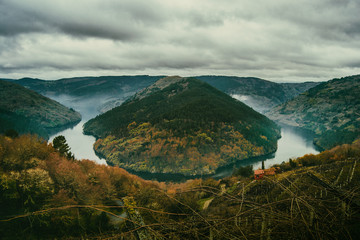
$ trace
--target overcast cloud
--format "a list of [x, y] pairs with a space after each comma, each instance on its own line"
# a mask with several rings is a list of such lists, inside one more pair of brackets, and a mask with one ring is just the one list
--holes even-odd
[[360, 0], [278, 0], [274, 1], [262, 0], [206, 0], [183, 0], [179, 1], [163, 0], [51, 0], [0, 0], [0, 77], [7, 78], [35, 77], [47, 79], [89, 75], [123, 75], [127, 74], [172, 75], [222, 75], [253, 76], [275, 81], [302, 81], [313, 80], [318, 81], [360, 73]]

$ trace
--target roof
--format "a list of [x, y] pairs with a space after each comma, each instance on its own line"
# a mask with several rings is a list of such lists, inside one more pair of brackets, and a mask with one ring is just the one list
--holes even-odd
[[264, 170], [260, 169], [259, 170], [255, 170], [254, 173], [256, 175], [264, 174]]
[[269, 168], [271, 169], [265, 169], [264, 171], [266, 176], [267, 175], [275, 175], [275, 168]]

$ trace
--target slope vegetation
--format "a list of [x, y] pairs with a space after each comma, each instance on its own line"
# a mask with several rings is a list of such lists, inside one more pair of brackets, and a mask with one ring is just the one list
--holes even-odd
[[168, 77], [158, 81], [153, 85], [137, 94], [119, 107], [113, 109], [87, 122], [84, 126], [85, 133], [95, 135], [98, 139], [94, 146], [96, 152], [106, 158], [110, 163], [134, 170], [167, 173], [182, 173], [188, 175], [213, 173], [218, 167], [238, 160], [270, 153], [276, 150], [279, 133], [278, 127], [270, 120], [244, 104], [232, 98], [226, 94], [199, 80], [191, 78]]
[[[358, 239], [360, 226], [359, 221], [360, 198], [359, 194], [360, 170], [359, 160], [360, 152], [360, 142], [339, 146], [316, 155], [308, 155], [278, 166], [282, 171], [274, 176], [267, 176], [260, 180], [254, 181], [253, 176], [247, 177], [236, 175], [221, 180], [207, 179], [198, 179], [176, 184], [145, 181], [117, 167], [98, 165], [88, 160], [78, 161], [69, 160], [60, 156], [50, 145], [33, 137], [23, 136], [13, 139], [0, 135], [0, 234], [3, 239], [140, 239], [138, 235], [149, 236], [143, 239], [314, 239]], [[131, 208], [126, 203], [132, 195]], [[137, 220], [131, 217], [136, 214]]]
[[0, 81], [0, 96], [1, 100], [0, 105], [0, 132], [4, 132], [9, 129], [13, 129], [21, 133], [35, 133], [46, 138], [49, 133], [59, 128], [78, 122], [81, 118], [80, 114], [64, 106], [59, 103], [41, 95], [31, 90], [25, 88], [17, 84], [4, 81]]
[[313, 88], [293, 99], [273, 109], [268, 115], [272, 119], [291, 125], [308, 129], [316, 133], [318, 136], [314, 141], [317, 145], [324, 149], [328, 149], [339, 144], [346, 143], [350, 143], [360, 136], [360, 75], [356, 75], [328, 81]]
[[261, 112], [265, 112], [270, 109], [293, 98], [303, 92], [319, 84], [315, 82], [293, 83], [278, 83], [258, 78], [252, 77], [219, 76], [197, 76], [196, 78], [206, 82], [211, 85], [252, 107], [256, 110]]
[[[90, 160], [75, 161], [62, 157], [52, 146], [34, 136], [24, 135], [13, 139], [0, 135], [0, 205], [0, 231], [1, 239], [75, 239], [104, 232], [110, 233], [112, 232], [127, 231], [121, 218], [115, 216], [122, 213], [122, 208], [113, 208], [111, 212], [98, 206], [104, 205], [117, 206], [120, 198], [128, 195], [137, 196], [141, 195], [140, 188], [145, 194], [149, 188], [156, 188], [155, 184], [143, 180], [119, 168], [96, 164]], [[29, 212], [38, 212], [33, 215]]]
[[[54, 81], [48, 81], [39, 79], [27, 78], [16, 80], [15, 82], [49, 97], [60, 95], [69, 95], [76, 98], [76, 102], [93, 98], [101, 99], [106, 102], [98, 108], [102, 113], [114, 107], [119, 106], [124, 100], [138, 91], [149, 86], [164, 76], [154, 76], [140, 75], [138, 76], [111, 76], [89, 77], [81, 77], [61, 79]], [[296, 83], [277, 83], [258, 78], [252, 77], [220, 76], [196, 76], [195, 78], [199, 79], [228, 94], [254, 108], [256, 111], [265, 112], [273, 107], [282, 103], [319, 84], [314, 82]]]

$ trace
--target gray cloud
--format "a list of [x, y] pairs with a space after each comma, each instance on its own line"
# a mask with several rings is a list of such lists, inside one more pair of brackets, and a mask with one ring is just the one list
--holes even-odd
[[40, 0], [0, 0], [0, 77], [22, 77], [27, 76], [51, 78], [86, 75], [120, 74], [171, 74], [182, 75], [219, 74], [260, 77], [272, 80], [288, 81], [325, 80], [335, 77], [359, 73], [360, 51], [360, 3], [356, 0], [321, 0], [317, 1], [307, 0], [292, 1], [280, 0], [271, 3], [266, 0], [253, 1], [249, 0], [238, 1], [192, 0], [175, 1], [157, 0], [126, 0], [122, 1], [110, 0], [81, 0], [77, 1], [67, 0], [44, 1]]

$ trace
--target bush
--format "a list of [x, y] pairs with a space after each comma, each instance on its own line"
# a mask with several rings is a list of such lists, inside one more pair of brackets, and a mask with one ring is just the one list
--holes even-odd
[[253, 169], [253, 165], [248, 165], [250, 166], [242, 166], [235, 170], [234, 171], [233, 175], [236, 176], [250, 177], [251, 176], [254, 174]]

